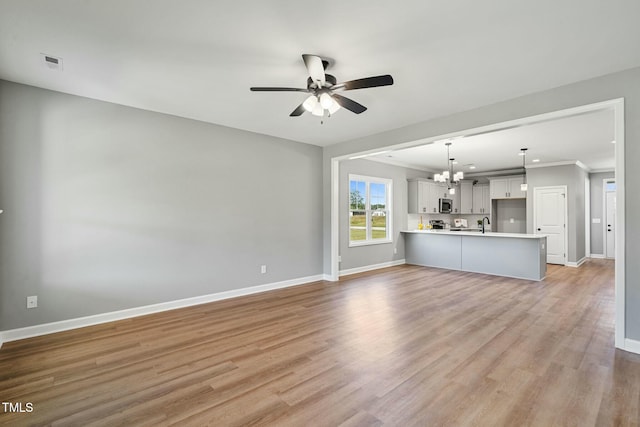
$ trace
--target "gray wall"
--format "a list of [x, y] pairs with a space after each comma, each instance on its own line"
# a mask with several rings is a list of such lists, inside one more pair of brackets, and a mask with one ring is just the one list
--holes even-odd
[[595, 224], [591, 220], [590, 236], [591, 254], [595, 254], [604, 255], [604, 231], [605, 219], [603, 193], [603, 180], [607, 178], [615, 178], [615, 172], [603, 172], [601, 173], [593, 173], [589, 174], [590, 182], [590, 216], [592, 220], [595, 218], [599, 218], [601, 222], [599, 224]]
[[[420, 177], [427, 178], [426, 172], [401, 167], [362, 159], [340, 161], [340, 183], [339, 204], [345, 209], [340, 209], [340, 253], [342, 260], [340, 264], [340, 270], [355, 268], [404, 259], [404, 239], [400, 231], [407, 229], [408, 195], [407, 179]], [[356, 174], [392, 180], [393, 208], [392, 216], [393, 220], [393, 242], [389, 244], [381, 244], [353, 247], [349, 248], [349, 219], [348, 215], [349, 195], [349, 174]], [[397, 248], [397, 254], [393, 253], [393, 248]]]
[[567, 202], [568, 210], [567, 227], [568, 231], [567, 254], [568, 262], [577, 262], [585, 256], [585, 185], [586, 171], [575, 165], [558, 166], [527, 169], [527, 180], [528, 184], [527, 199], [527, 233], [533, 233], [534, 188], [567, 185]]
[[[0, 208], [6, 210], [0, 217], [0, 330], [4, 330], [313, 275], [322, 274], [321, 148], [314, 146], [11, 83], [0, 81]], [[39, 296], [39, 309], [25, 310], [25, 296]], [[260, 274], [260, 264], [268, 265], [268, 274]]]
[[331, 158], [367, 150], [375, 150], [392, 145], [469, 129], [477, 127], [618, 98], [624, 98], [625, 106], [625, 179], [628, 183], [625, 192], [626, 237], [625, 241], [626, 249], [626, 337], [640, 341], [640, 263], [629, 261], [640, 259], [640, 203], [640, 192], [636, 191], [634, 183], [640, 182], [640, 168], [634, 166], [640, 163], [640, 68], [634, 68], [629, 70], [575, 83], [478, 108], [438, 118], [326, 147], [323, 153], [323, 187], [324, 209], [323, 215], [324, 233], [324, 273], [331, 274], [331, 223], [330, 206], [331, 184]]
[[[527, 204], [525, 199], [500, 199], [495, 201], [496, 207], [496, 219], [495, 230], [499, 232], [514, 233], [526, 233], [527, 218], [527, 214], [526, 210]], [[512, 219], [514, 223], [510, 223]]]

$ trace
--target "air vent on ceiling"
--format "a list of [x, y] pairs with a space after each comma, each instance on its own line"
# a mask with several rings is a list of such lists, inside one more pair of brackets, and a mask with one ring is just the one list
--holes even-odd
[[49, 69], [58, 71], [62, 71], [63, 67], [63, 61], [61, 57], [56, 57], [51, 55], [45, 54], [41, 54], [42, 60], [44, 66]]

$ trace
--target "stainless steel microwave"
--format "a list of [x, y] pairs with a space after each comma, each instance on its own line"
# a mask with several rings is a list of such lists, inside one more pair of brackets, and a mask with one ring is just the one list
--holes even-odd
[[451, 213], [452, 211], [452, 199], [440, 198], [439, 201], [439, 212], [442, 213]]

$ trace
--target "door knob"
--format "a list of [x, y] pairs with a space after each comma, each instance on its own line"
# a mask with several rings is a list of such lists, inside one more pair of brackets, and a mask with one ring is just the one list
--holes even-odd
[[541, 228], [537, 228], [537, 231], [541, 231]]

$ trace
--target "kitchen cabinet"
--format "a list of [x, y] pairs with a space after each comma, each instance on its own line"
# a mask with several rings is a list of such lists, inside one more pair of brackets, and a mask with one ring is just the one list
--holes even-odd
[[450, 196], [448, 197], [452, 199], [452, 214], [457, 214], [461, 213], [461, 186], [460, 186], [456, 188], [456, 193], [453, 195], [448, 195]]
[[472, 214], [489, 214], [491, 210], [491, 205], [490, 190], [489, 185], [474, 185], [472, 192]]
[[413, 214], [430, 214], [439, 213], [439, 202], [440, 198], [453, 198], [453, 196], [448, 194], [448, 190], [446, 186], [425, 180], [416, 179], [414, 180], [408, 180], [408, 213]]
[[427, 182], [428, 190], [427, 213], [439, 213], [439, 202], [440, 198], [449, 198], [448, 191], [445, 185], [438, 184], [431, 182]]
[[507, 177], [491, 179], [490, 182], [490, 199], [505, 199], [526, 198], [526, 192], [520, 190], [520, 186], [524, 181], [524, 176], [520, 175], [520, 176]]
[[429, 182], [424, 180], [408, 180], [408, 213], [413, 214], [428, 213], [427, 209], [427, 205], [429, 194]]
[[473, 185], [472, 181], [462, 181], [460, 187], [460, 209], [459, 213], [466, 214], [472, 214], [473, 199], [472, 194], [473, 189]]

